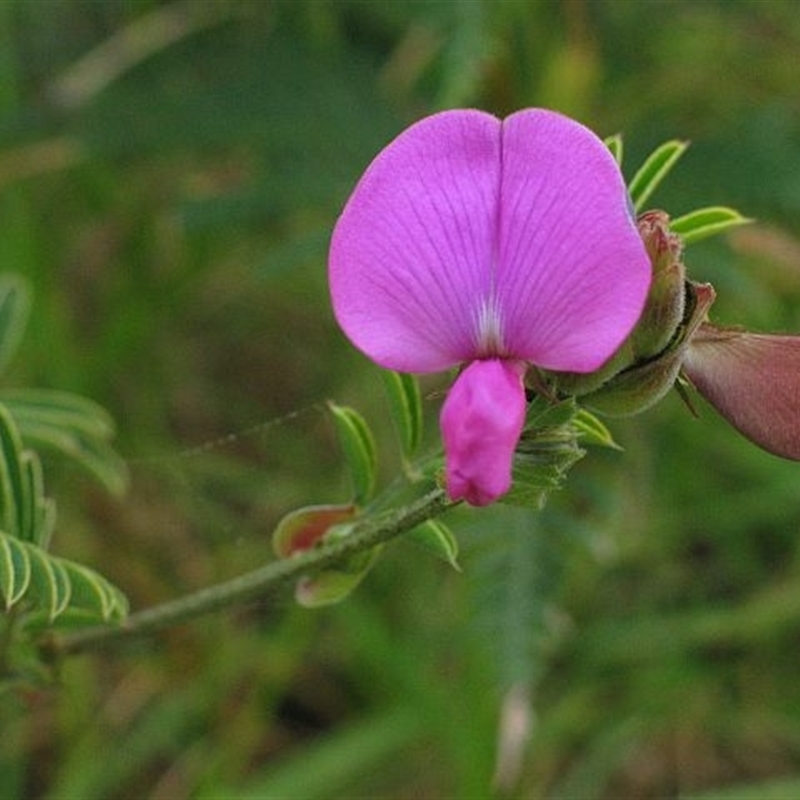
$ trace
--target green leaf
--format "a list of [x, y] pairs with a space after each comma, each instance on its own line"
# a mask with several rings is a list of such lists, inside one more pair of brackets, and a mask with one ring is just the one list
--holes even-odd
[[19, 277], [12, 274], [5, 274], [0, 277], [0, 373], [5, 370], [16, 351], [21, 340], [27, 321], [30, 308], [30, 298], [27, 283]]
[[24, 542], [0, 531], [0, 592], [8, 609], [22, 603], [30, 619], [27, 624], [36, 624], [36, 619], [43, 619], [48, 626], [64, 615], [70, 617], [76, 613], [88, 621], [109, 621], [121, 619], [127, 614], [128, 604], [123, 594], [106, 579], [86, 566], [50, 554], [35, 544]]
[[646, 160], [634, 176], [629, 185], [629, 192], [635, 211], [639, 212], [651, 195], [673, 167], [688, 147], [688, 143], [676, 140], [671, 140], [658, 147]]
[[358, 553], [349, 558], [338, 567], [300, 578], [295, 588], [295, 599], [302, 607], [311, 608], [334, 604], [342, 601], [354, 591], [372, 567], [381, 549], [379, 546], [367, 551]]
[[353, 484], [354, 502], [358, 505], [364, 505], [373, 496], [376, 480], [377, 460], [374, 438], [364, 418], [357, 412], [350, 408], [328, 403], [349, 468]]
[[295, 593], [295, 598], [298, 604], [306, 608], [315, 608], [335, 604], [344, 600], [355, 590], [363, 578], [363, 574], [329, 571], [312, 577], [303, 577], [298, 582]]
[[18, 539], [46, 546], [54, 523], [55, 511], [53, 502], [45, 497], [41, 465], [37, 456], [33, 451], [23, 450], [18, 430], [8, 410], [0, 402], [0, 505], [0, 518], [3, 530]]
[[606, 138], [604, 141], [618, 165], [622, 167], [624, 151], [623, 139], [621, 134], [616, 134]]
[[32, 506], [28, 495], [30, 488], [25, 478], [22, 466], [22, 443], [14, 421], [6, 407], [0, 404], [0, 529], [18, 538], [30, 539], [30, 527], [24, 513]]
[[28, 497], [29, 507], [25, 512], [29, 533], [25, 538], [46, 550], [55, 524], [55, 503], [44, 495], [44, 486], [42, 468], [38, 457], [31, 451], [23, 451], [22, 456], [22, 465], [28, 489]]
[[58, 560], [36, 546], [29, 546], [28, 551], [31, 562], [31, 592], [39, 609], [45, 612], [50, 623], [56, 619], [69, 605], [72, 589], [64, 567]]
[[450, 528], [439, 520], [431, 519], [418, 526], [408, 533], [409, 539], [437, 557], [445, 561], [456, 570], [461, 571], [457, 560], [459, 548], [456, 537]]
[[109, 438], [115, 434], [115, 426], [112, 418], [104, 408], [92, 400], [73, 393], [56, 390], [33, 388], [2, 389], [2, 401], [19, 416], [36, 420], [57, 427], [65, 427], [78, 430], [88, 435], [105, 438]]
[[128, 603], [126, 597], [115, 587], [97, 573], [85, 566], [72, 562], [62, 561], [60, 562], [65, 565], [72, 588], [70, 610], [88, 612], [100, 616], [104, 621], [124, 617], [128, 610]]
[[526, 415], [525, 431], [541, 430], [561, 427], [570, 425], [574, 418], [577, 411], [577, 405], [573, 397], [559, 402], [552, 402], [537, 394], [528, 404]]
[[14, 538], [0, 534], [0, 591], [7, 610], [11, 608], [25, 595], [29, 588], [31, 580], [31, 564], [29, 555], [26, 549], [19, 541]]
[[743, 216], [733, 209], [721, 206], [714, 206], [696, 210], [670, 221], [670, 230], [680, 236], [687, 245], [728, 230], [751, 222], [752, 220]]
[[423, 419], [421, 395], [418, 379], [411, 375], [387, 370], [382, 373], [389, 400], [391, 412], [399, 433], [404, 456], [409, 459], [415, 454], [421, 442], [423, 427]]
[[612, 435], [608, 428], [592, 413], [585, 409], [579, 409], [573, 419], [572, 423], [581, 439], [582, 443], [610, 448], [618, 450], [623, 450], [614, 440]]
[[73, 459], [93, 474], [108, 490], [117, 495], [122, 494], [127, 486], [128, 473], [126, 464], [109, 443], [115, 431], [113, 420], [102, 407], [90, 400], [71, 393], [38, 389], [8, 389], [0, 391], [0, 399], [10, 411], [26, 444], [55, 450]]

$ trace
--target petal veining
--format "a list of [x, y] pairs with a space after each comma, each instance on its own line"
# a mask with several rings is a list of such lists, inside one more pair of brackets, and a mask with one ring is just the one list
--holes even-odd
[[533, 109], [515, 113], [502, 122], [502, 178], [499, 215], [499, 255], [496, 279], [497, 300], [503, 316], [504, 343], [509, 353], [548, 369], [579, 372], [595, 371], [610, 357], [632, 329], [641, 314], [651, 277], [651, 264], [629, 211], [627, 189], [615, 161], [601, 139], [580, 124], [549, 110]]
[[482, 111], [447, 111], [424, 119], [404, 131], [377, 156], [355, 188], [336, 225], [331, 244], [329, 263], [330, 287], [335, 317], [352, 342], [381, 366], [402, 371], [435, 372], [475, 357], [476, 317], [491, 292], [492, 266], [497, 254], [496, 224], [500, 178], [500, 120]]
[[502, 356], [506, 354], [503, 334], [502, 315], [495, 298], [492, 294], [482, 302], [477, 310], [477, 315], [475, 325], [475, 354], [481, 358]]

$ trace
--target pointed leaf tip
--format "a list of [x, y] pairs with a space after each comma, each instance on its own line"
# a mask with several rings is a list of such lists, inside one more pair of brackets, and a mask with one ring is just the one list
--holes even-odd
[[410, 540], [432, 554], [448, 563], [452, 568], [460, 572], [461, 570], [458, 560], [459, 549], [457, 540], [452, 530], [440, 520], [429, 519], [408, 533]]
[[618, 133], [608, 137], [604, 141], [615, 160], [618, 166], [622, 166], [624, 153], [624, 143], [622, 135]]
[[613, 438], [613, 436], [607, 426], [602, 422], [592, 413], [586, 409], [581, 408], [576, 413], [572, 423], [582, 443], [592, 445], [604, 447], [621, 451], [623, 449]]
[[753, 220], [743, 216], [734, 209], [721, 206], [714, 206], [699, 209], [672, 220], [669, 225], [671, 231], [679, 235], [685, 244], [688, 245], [709, 237], [752, 222]]
[[690, 144], [686, 141], [672, 140], [661, 145], [649, 155], [632, 179], [629, 185], [629, 191], [632, 203], [636, 212], [641, 211], [644, 205], [678, 161]]

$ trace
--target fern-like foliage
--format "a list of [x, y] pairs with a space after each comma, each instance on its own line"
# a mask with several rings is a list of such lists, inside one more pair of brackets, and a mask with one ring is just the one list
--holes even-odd
[[[42, 629], [122, 620], [127, 612], [127, 601], [123, 594], [99, 573], [83, 565], [48, 553], [56, 518], [55, 503], [45, 495], [42, 465], [33, 447], [45, 447], [62, 453], [89, 470], [110, 490], [121, 493], [127, 482], [126, 466], [109, 443], [114, 431], [109, 414], [90, 400], [68, 393], [48, 390], [4, 388], [0, 390], [0, 627], [3, 631], [0, 649], [0, 689], [10, 681], [34, 676], [36, 671], [23, 654]], [[26, 282], [12, 275], [0, 275], [0, 371], [9, 365], [22, 337], [30, 306]]]
[[108, 622], [122, 619], [127, 613], [128, 605], [125, 596], [100, 574], [78, 563], [53, 556], [34, 544], [22, 542], [0, 531], [0, 592], [7, 610], [20, 606], [27, 612], [26, 623], [28, 628], [39, 628], [44, 624], [53, 624], [57, 619], [62, 623], [89, 623], [101, 620]]
[[71, 616], [108, 621], [123, 617], [127, 610], [127, 603], [122, 593], [96, 572], [77, 563], [50, 555], [47, 550], [55, 519], [55, 507], [53, 501], [44, 495], [41, 465], [34, 451], [24, 449], [20, 434], [8, 409], [0, 403], [0, 595], [6, 611], [20, 609], [30, 616], [29, 622], [53, 622], [67, 612], [75, 612]]
[[[24, 443], [29, 447], [53, 450], [66, 456], [86, 469], [114, 494], [121, 494], [126, 488], [128, 479], [127, 466], [110, 444], [115, 431], [113, 421], [106, 411], [94, 402], [78, 395], [56, 390], [1, 387], [0, 400], [12, 417]], [[11, 361], [22, 338], [30, 310], [30, 295], [26, 283], [18, 276], [11, 274], [0, 274], [0, 376]]]

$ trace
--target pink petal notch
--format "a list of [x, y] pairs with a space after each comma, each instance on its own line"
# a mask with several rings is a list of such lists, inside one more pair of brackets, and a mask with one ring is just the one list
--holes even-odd
[[651, 264], [629, 208], [624, 178], [608, 148], [593, 132], [572, 120], [545, 109], [520, 110], [504, 120], [502, 144], [503, 164], [500, 203], [500, 237], [496, 284], [497, 305], [503, 313], [504, 344], [509, 353], [546, 369], [590, 373], [604, 364], [628, 335], [642, 312], [651, 279]]
[[767, 335], [720, 329], [707, 324], [702, 326], [691, 340], [683, 362], [683, 370], [698, 391], [736, 428], [747, 438], [773, 454], [794, 460], [800, 460], [800, 336]]
[[513, 457], [525, 420], [526, 401], [522, 377], [525, 366], [519, 362], [492, 359], [473, 362], [461, 372], [445, 400], [440, 418], [446, 456], [446, 488], [451, 500], [465, 499], [468, 503], [479, 506], [492, 503], [510, 489]]
[[332, 238], [329, 261], [330, 291], [337, 321], [354, 344], [382, 367], [408, 372], [434, 372], [449, 368], [474, 357], [474, 318], [491, 291], [491, 267], [495, 254], [495, 229], [500, 167], [501, 122], [491, 115], [475, 110], [444, 112], [424, 119], [403, 132], [376, 157], [357, 185], [337, 222]]

